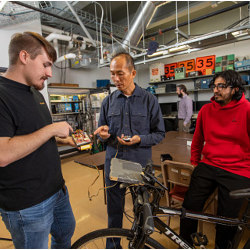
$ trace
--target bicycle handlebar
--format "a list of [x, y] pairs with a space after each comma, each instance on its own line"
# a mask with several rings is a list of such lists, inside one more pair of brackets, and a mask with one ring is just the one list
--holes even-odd
[[150, 174], [146, 172], [142, 172], [141, 174], [143, 178], [144, 177], [145, 178], [147, 182], [151, 182], [149, 181], [152, 180], [156, 183], [161, 187], [167, 191], [168, 191], [168, 188], [158, 181], [157, 178]]

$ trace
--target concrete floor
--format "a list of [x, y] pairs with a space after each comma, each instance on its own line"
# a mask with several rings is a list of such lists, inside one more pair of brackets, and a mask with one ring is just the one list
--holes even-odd
[[[76, 220], [76, 228], [72, 240], [73, 243], [81, 236], [94, 230], [105, 228], [107, 227], [107, 219], [106, 206], [104, 203], [104, 197], [102, 187], [103, 187], [102, 176], [102, 172], [100, 172], [100, 176], [94, 185], [92, 187], [91, 185], [98, 174], [97, 170], [80, 165], [74, 162], [73, 157], [62, 160], [62, 168], [64, 177], [69, 191], [71, 203]], [[204, 231], [209, 240], [209, 244], [206, 248], [214, 248], [214, 238], [215, 226], [205, 223], [204, 226]], [[152, 237], [156, 239], [166, 248], [174, 249], [178, 247], [174, 243], [158, 233], [154, 233]], [[2, 221], [0, 221], [0, 237], [5, 237], [9, 238], [10, 236]], [[171, 229], [178, 231], [179, 229], [179, 218], [171, 218]], [[12, 242], [0, 241], [0, 249], [10, 249], [14, 247]], [[126, 201], [125, 211], [132, 212], [132, 205], [129, 196]], [[130, 228], [131, 224], [125, 217], [124, 222], [124, 228]], [[88, 195], [88, 189], [91, 195], [99, 193], [98, 195], [89, 200]], [[162, 203], [164, 203], [163, 199]]]

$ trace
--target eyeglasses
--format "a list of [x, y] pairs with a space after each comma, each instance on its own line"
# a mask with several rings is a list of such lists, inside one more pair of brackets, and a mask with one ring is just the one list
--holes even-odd
[[209, 86], [211, 90], [214, 90], [216, 88], [219, 90], [226, 89], [227, 87], [231, 87], [229, 88], [233, 87], [223, 83], [220, 83], [216, 85], [214, 84], [212, 84]]

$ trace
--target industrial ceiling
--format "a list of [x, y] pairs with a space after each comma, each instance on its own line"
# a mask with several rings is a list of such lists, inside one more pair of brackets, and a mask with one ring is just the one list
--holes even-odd
[[[249, 17], [250, 7], [249, 2], [237, 1], [153, 1], [99, 1], [95, 2], [91, 1], [12, 1], [6, 3], [0, 12], [0, 28], [4, 26], [25, 22], [33, 19], [40, 18], [42, 26], [43, 34], [46, 38], [53, 31], [65, 35], [77, 37], [82, 36], [81, 42], [85, 40], [88, 45], [83, 47], [85, 52], [95, 52], [95, 57], [98, 56], [98, 67], [106, 64], [113, 50], [120, 46], [128, 50], [134, 56], [137, 64], [172, 56], [178, 54], [187, 52], [180, 50], [174, 53], [170, 53], [170, 49], [186, 46], [185, 51], [187, 47], [189, 52], [233, 42], [244, 39], [249, 39], [250, 21]], [[220, 16], [224, 18], [226, 14], [233, 10], [237, 10], [239, 14], [237, 18], [228, 19], [227, 23], [220, 26], [214, 27], [212, 26], [198, 34], [193, 33], [192, 25], [200, 23], [206, 20], [208, 23], [213, 17]], [[155, 53], [149, 55], [149, 49], [151, 46], [153, 41]], [[244, 36], [233, 36], [233, 32], [244, 33]]]

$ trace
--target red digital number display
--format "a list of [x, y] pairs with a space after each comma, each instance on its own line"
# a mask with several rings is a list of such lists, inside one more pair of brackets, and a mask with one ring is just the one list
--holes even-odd
[[165, 64], [165, 76], [170, 78], [171, 77], [175, 76], [175, 74], [174, 69], [177, 68], [177, 63], [174, 63], [170, 64]]
[[214, 71], [215, 65], [215, 55], [209, 55], [211, 56], [200, 57], [196, 58], [196, 71], [201, 71], [202, 73], [202, 75], [206, 75], [206, 69], [213, 69]]
[[186, 73], [193, 71], [195, 71], [195, 61], [196, 60], [192, 59], [190, 60], [189, 60], [178, 62], [178, 68], [185, 67], [186, 69]]

